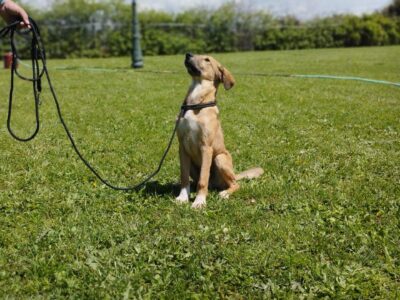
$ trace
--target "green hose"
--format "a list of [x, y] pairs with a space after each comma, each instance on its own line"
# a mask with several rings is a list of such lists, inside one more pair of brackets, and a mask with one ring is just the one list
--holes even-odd
[[[379, 80], [359, 77], [347, 76], [326, 75], [314, 74], [307, 75], [301, 74], [288, 74], [266, 73], [239, 73], [236, 75], [251, 76], [278, 77], [302, 78], [317, 79], [331, 79], [335, 80], [356, 81], [375, 84], [388, 85], [398, 87], [400, 87], [400, 83], [383, 80]], [[183, 72], [169, 71], [141, 70], [139, 71], [126, 68], [127, 69], [121, 69], [89, 67], [55, 67], [54, 70], [73, 71], [77, 71], [100, 72], [120, 72], [122, 71], [127, 72], [131, 71], [137, 73], [146, 73], [169, 74], [180, 74]]]
[[289, 75], [289, 77], [304, 78], [326, 79], [345, 80], [359, 81], [364, 82], [378, 84], [389, 85], [393, 86], [400, 87], [400, 83], [393, 82], [382, 80], [378, 80], [365, 78], [359, 77], [342, 76], [326, 75], [305, 75], [295, 74], [293, 75]]

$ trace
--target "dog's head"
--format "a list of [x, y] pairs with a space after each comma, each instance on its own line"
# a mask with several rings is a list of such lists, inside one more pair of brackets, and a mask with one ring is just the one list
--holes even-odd
[[195, 79], [198, 79], [212, 81], [218, 85], [219, 83], [223, 83], [225, 89], [228, 90], [234, 86], [235, 82], [234, 78], [228, 70], [220, 64], [217, 60], [210, 56], [204, 55], [194, 55], [190, 53], [186, 53], [185, 64], [189, 74]]

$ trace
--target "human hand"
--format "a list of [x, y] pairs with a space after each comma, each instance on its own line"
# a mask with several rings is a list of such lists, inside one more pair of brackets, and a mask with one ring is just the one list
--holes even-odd
[[10, 0], [5, 0], [0, 6], [0, 15], [7, 23], [11, 23], [18, 20], [21, 20], [20, 25], [23, 28], [27, 28], [25, 27], [31, 28], [28, 15], [24, 9], [17, 4]]

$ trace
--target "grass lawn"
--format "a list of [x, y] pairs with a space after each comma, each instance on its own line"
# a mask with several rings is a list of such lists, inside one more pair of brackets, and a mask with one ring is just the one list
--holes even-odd
[[[59, 123], [49, 90], [45, 83], [41, 108], [42, 127], [37, 139], [27, 144], [17, 143], [6, 133], [6, 121], [9, 74], [5, 69], [0, 72], [0, 298], [177, 298], [285, 298], [357, 298], [400, 299], [400, 89], [396, 87], [348, 81], [250, 76], [245, 73], [284, 73], [358, 76], [400, 82], [400, 47], [373, 48], [220, 54], [215, 56], [236, 76], [237, 86], [229, 92], [219, 91], [219, 103], [227, 147], [231, 151], [237, 171], [260, 165], [266, 172], [261, 179], [242, 183], [242, 189], [229, 200], [221, 200], [215, 191], [210, 193], [207, 209], [195, 211], [188, 206], [178, 206], [173, 202], [178, 190], [179, 166], [176, 141], [160, 174], [139, 193], [116, 192], [101, 185], [76, 157]], [[128, 185], [137, 182], [156, 167], [171, 132], [176, 116], [190, 80], [183, 67], [183, 56], [145, 57], [146, 68], [139, 72], [129, 70], [130, 58], [59, 60], [49, 61], [50, 72], [67, 122], [83, 152], [113, 184]], [[27, 135], [34, 123], [30, 84], [17, 81], [14, 127], [18, 134]], [[174, 71], [160, 74], [148, 71]], [[118, 68], [109, 71], [95, 68]]]

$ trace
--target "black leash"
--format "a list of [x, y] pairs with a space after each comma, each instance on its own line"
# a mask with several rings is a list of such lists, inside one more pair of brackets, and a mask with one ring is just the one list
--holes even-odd
[[[41, 81], [43, 76], [45, 76], [49, 85], [56, 107], [58, 116], [61, 123], [75, 152], [81, 160], [92, 173], [105, 185], [112, 189], [122, 191], [129, 191], [138, 190], [159, 173], [172, 144], [180, 120], [188, 110], [199, 110], [208, 107], [216, 106], [216, 102], [194, 105], [182, 105], [181, 110], [176, 121], [173, 132], [156, 170], [147, 177], [140, 183], [133, 186], [125, 187], [116, 186], [110, 183], [102, 177], [99, 173], [84, 157], [79, 150], [71, 133], [63, 118], [60, 105], [49, 75], [47, 67], [45, 49], [41, 39], [39, 28], [34, 20], [30, 18], [31, 29], [30, 31], [32, 35], [31, 46], [32, 78], [25, 77], [18, 73], [17, 67], [18, 53], [15, 44], [14, 37], [17, 27], [20, 23], [19, 21], [12, 23], [0, 30], [0, 39], [10, 33], [10, 42], [13, 58], [11, 69], [11, 82], [9, 96], [9, 105], [7, 123], [7, 127], [9, 132], [13, 138], [21, 142], [27, 142], [33, 140], [39, 132], [40, 126], [39, 110], [40, 102], [40, 95], [42, 88]], [[26, 138], [18, 137], [13, 131], [11, 125], [12, 108], [14, 87], [14, 80], [15, 74], [23, 80], [31, 81], [33, 85], [33, 90], [35, 105], [36, 128], [32, 134]], [[41, 69], [39, 62], [42, 64]]]
[[[10, 90], [9, 95], [9, 103], [7, 121], [7, 127], [10, 134], [13, 138], [21, 142], [26, 142], [30, 141], [34, 139], [38, 133], [40, 128], [39, 109], [40, 100], [41, 84], [41, 79], [44, 74], [44, 68], [41, 72], [39, 69], [39, 63], [37, 59], [33, 59], [34, 57], [38, 58], [38, 42], [34, 36], [32, 37], [31, 46], [32, 68], [33, 73], [32, 78], [28, 78], [21, 75], [18, 71], [17, 66], [17, 62], [18, 54], [14, 39], [15, 31], [20, 22], [17, 21], [7, 26], [0, 31], [0, 38], [4, 37], [10, 32], [10, 42], [12, 53], [11, 80]], [[29, 136], [25, 138], [20, 137], [16, 135], [12, 129], [11, 123], [12, 109], [14, 86], [15, 74], [22, 79], [26, 81], [31, 81], [33, 85], [34, 102], [35, 110], [36, 126], [34, 132]], [[44, 51], [43, 53], [44, 57], [45, 55]]]

